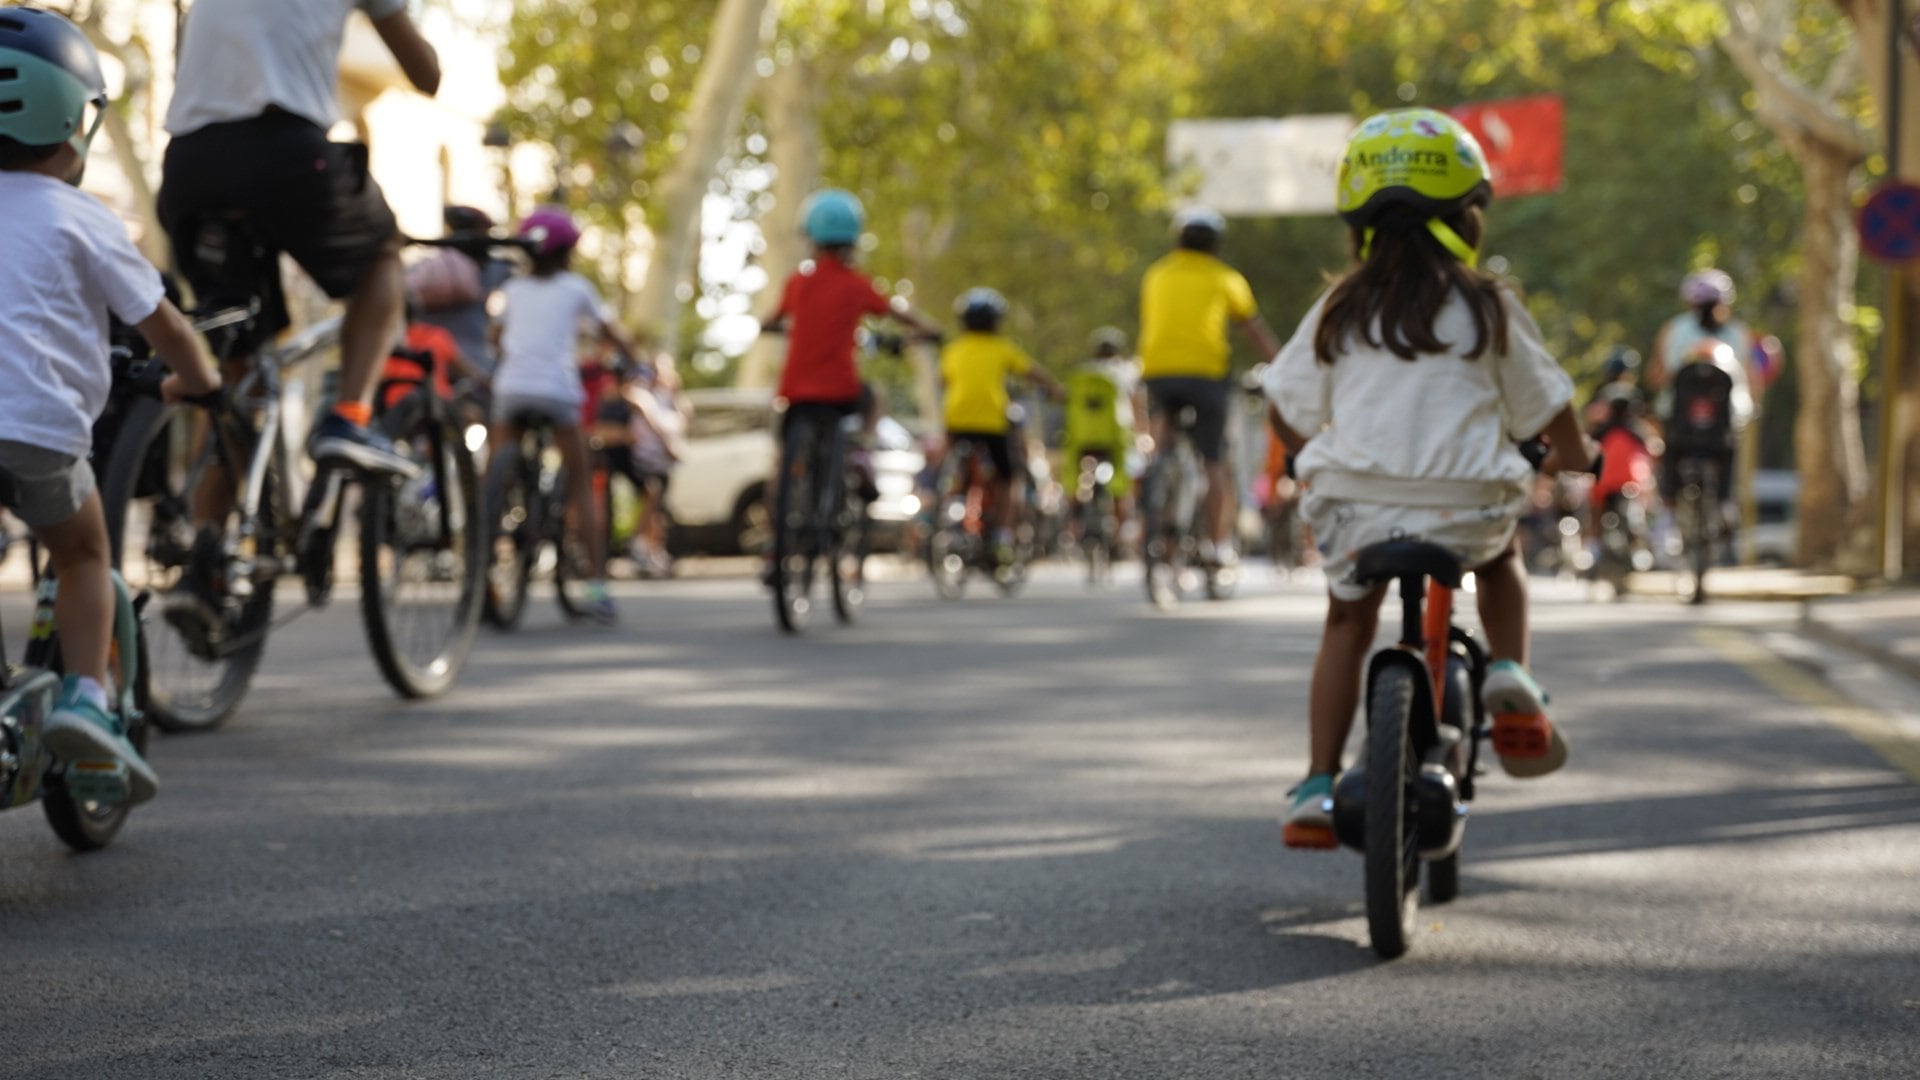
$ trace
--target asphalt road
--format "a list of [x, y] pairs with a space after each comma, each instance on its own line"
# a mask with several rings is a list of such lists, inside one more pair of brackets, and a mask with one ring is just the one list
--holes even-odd
[[924, 580], [881, 585], [862, 625], [781, 638], [761, 591], [738, 579], [623, 586], [619, 629], [568, 627], [542, 602], [521, 634], [484, 635], [460, 687], [437, 703], [394, 700], [367, 657], [351, 602], [300, 619], [276, 635], [249, 703], [225, 731], [156, 743], [164, 791], [105, 853], [69, 856], [31, 806], [0, 816], [0, 1078], [559, 1077], [1133, 1078], [1312, 1077], [1910, 1077], [1920, 1074], [1920, 787], [1816, 708], [1755, 677], [1741, 651], [1790, 625], [1791, 610], [1757, 605], [1589, 604], [1548, 584], [1537, 597], [1536, 665], [1575, 748], [1565, 773], [1532, 783], [1488, 776], [1468, 830], [1462, 898], [1423, 912], [1411, 954], [1383, 964], [1367, 948], [1357, 856], [1284, 851], [1274, 819], [1305, 758], [1304, 700], [1323, 594], [1256, 573], [1237, 600], [1155, 615], [1123, 569], [1123, 587], [1091, 595], [1066, 571], [1046, 573], [1021, 597], [938, 602]]

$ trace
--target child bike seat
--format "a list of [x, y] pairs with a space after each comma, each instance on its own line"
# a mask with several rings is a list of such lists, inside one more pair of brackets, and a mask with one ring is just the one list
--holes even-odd
[[1425, 576], [1448, 588], [1458, 588], [1462, 583], [1463, 570], [1458, 559], [1442, 547], [1423, 541], [1402, 540], [1380, 542], [1363, 548], [1357, 558], [1355, 576], [1360, 584], [1372, 586], [1415, 575]]

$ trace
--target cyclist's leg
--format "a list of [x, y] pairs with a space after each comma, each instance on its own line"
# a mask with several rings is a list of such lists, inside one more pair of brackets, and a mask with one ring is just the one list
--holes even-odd
[[1195, 420], [1191, 435], [1196, 453], [1204, 463], [1204, 488], [1202, 502], [1205, 527], [1216, 550], [1224, 552], [1231, 532], [1233, 480], [1226, 454], [1226, 426], [1230, 389], [1226, 381], [1197, 380], [1192, 395]]
[[115, 604], [110, 571], [109, 543], [102, 504], [89, 463], [41, 448], [13, 442], [0, 442], [0, 466], [13, 478], [19, 503], [10, 508], [43, 544], [59, 584], [54, 606], [55, 625], [60, 635], [62, 661], [67, 674], [89, 680], [104, 691], [108, 681], [108, 662]]
[[400, 256], [401, 238], [395, 233], [378, 250], [353, 292], [347, 297], [341, 327], [338, 402], [370, 405], [378, 371], [395, 337], [404, 306], [404, 277]]
[[1348, 590], [1344, 599], [1341, 589], [1331, 590], [1322, 641], [1312, 672], [1310, 694], [1310, 774], [1336, 774], [1340, 769], [1342, 751], [1346, 745], [1362, 692], [1361, 675], [1378, 626], [1380, 605], [1385, 593], [1384, 586], [1369, 590]]
[[577, 537], [583, 540], [588, 560], [587, 575], [591, 583], [604, 586], [606, 554], [604, 522], [600, 521], [600, 505], [593, 492], [593, 464], [585, 435], [578, 424], [556, 425], [554, 429], [555, 444], [561, 455], [568, 492], [569, 526]]
[[1502, 553], [1491, 561], [1474, 569], [1477, 606], [1486, 635], [1491, 661], [1510, 660], [1523, 666], [1527, 665], [1529, 650], [1529, 600], [1524, 567], [1516, 536]]

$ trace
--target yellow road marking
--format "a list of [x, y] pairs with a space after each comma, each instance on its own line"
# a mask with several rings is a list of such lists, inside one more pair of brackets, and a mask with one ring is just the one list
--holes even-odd
[[1827, 720], [1846, 731], [1916, 781], [1920, 781], [1920, 739], [1904, 729], [1886, 712], [1857, 704], [1809, 672], [1765, 649], [1743, 633], [1722, 628], [1700, 628], [1695, 631], [1696, 639], [1773, 691], [1810, 707]]

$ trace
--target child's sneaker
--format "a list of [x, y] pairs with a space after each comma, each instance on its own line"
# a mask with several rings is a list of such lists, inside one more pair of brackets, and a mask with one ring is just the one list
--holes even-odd
[[1559, 769], [1568, 758], [1568, 747], [1560, 732], [1547, 716], [1546, 707], [1549, 698], [1523, 666], [1511, 660], [1501, 660], [1489, 665], [1482, 692], [1484, 704], [1492, 719], [1491, 741], [1507, 774], [1524, 778], [1543, 776]]
[[604, 582], [590, 582], [586, 589], [584, 611], [588, 617], [603, 624], [610, 625], [617, 623], [618, 617], [616, 606]]
[[152, 799], [159, 789], [155, 772], [121, 732], [119, 722], [81, 691], [77, 676], [68, 676], [42, 728], [42, 742], [55, 758], [67, 764], [70, 786], [78, 797], [105, 802], [122, 801], [137, 803]]
[[1289, 791], [1290, 805], [1282, 819], [1283, 841], [1287, 847], [1324, 850], [1338, 848], [1338, 842], [1334, 833], [1332, 815], [1334, 777], [1328, 774], [1312, 774]]

